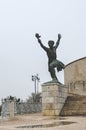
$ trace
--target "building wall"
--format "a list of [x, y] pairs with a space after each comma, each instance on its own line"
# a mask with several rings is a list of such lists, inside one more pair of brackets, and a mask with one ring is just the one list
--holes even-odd
[[86, 81], [86, 57], [85, 57], [83, 58], [82, 58], [70, 63], [71, 64], [66, 65], [65, 69], [64, 70], [64, 81], [66, 85], [73, 82], [80, 81]]

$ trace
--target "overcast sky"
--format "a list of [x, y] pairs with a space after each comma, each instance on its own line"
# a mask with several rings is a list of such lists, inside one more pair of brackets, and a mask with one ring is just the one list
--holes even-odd
[[[18, 98], [24, 99], [24, 100], [34, 92], [34, 84], [31, 79], [31, 76], [34, 75], [39, 74], [40, 80], [39, 88], [41, 92], [41, 89], [40, 84], [44, 83], [42, 82], [50, 81], [51, 79], [49, 72], [48, 73], [47, 61], [48, 60], [46, 54], [42, 49], [38, 43], [34, 35], [37, 31], [41, 36], [42, 41], [46, 47], [47, 45], [48, 40], [52, 40], [56, 41], [58, 37], [59, 32], [62, 36], [62, 40], [61, 38], [60, 44], [57, 50], [58, 59], [62, 61], [65, 65], [75, 60], [86, 56], [86, 0], [0, 0], [0, 100], [10, 95], [15, 96]], [[59, 80], [63, 83], [63, 72], [59, 72], [57, 75]]]

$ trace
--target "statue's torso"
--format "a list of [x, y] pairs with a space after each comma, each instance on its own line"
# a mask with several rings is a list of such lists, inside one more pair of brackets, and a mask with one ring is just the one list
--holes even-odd
[[49, 62], [50, 64], [54, 59], [55, 61], [57, 56], [56, 55], [56, 50], [53, 46], [53, 49], [48, 48], [47, 50], [47, 54]]

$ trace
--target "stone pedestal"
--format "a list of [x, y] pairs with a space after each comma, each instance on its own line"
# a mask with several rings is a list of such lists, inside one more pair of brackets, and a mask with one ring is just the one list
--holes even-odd
[[14, 102], [12, 100], [9, 104], [9, 109], [10, 115], [10, 119], [13, 119], [14, 117]]
[[60, 115], [61, 110], [64, 104], [67, 97], [67, 92], [68, 90], [66, 86], [58, 83], [54, 83], [50, 82], [52, 83], [46, 83], [42, 84], [42, 112], [44, 116], [53, 116]]

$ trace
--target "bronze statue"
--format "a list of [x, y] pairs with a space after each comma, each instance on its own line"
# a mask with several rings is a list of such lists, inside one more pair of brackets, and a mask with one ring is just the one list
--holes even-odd
[[55, 69], [56, 67], [58, 72], [62, 70], [62, 68], [63, 70], [65, 66], [64, 65], [62, 62], [56, 59], [57, 57], [56, 53], [56, 49], [57, 49], [60, 42], [61, 36], [62, 35], [58, 34], [58, 39], [55, 46], [54, 45], [54, 41], [53, 40], [49, 40], [48, 42], [49, 48], [43, 45], [41, 40], [40, 37], [41, 37], [37, 32], [35, 35], [36, 39], [37, 37], [38, 42], [42, 48], [46, 51], [48, 58], [48, 71], [49, 71], [53, 81], [55, 81], [59, 82], [56, 76]]

